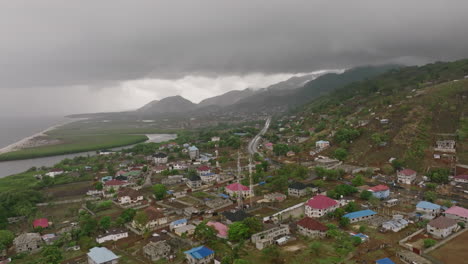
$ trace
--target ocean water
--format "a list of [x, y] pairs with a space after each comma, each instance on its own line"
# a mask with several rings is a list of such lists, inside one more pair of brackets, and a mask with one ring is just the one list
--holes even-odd
[[0, 116], [0, 149], [14, 143], [26, 137], [31, 136], [65, 120], [65, 118], [61, 116]]

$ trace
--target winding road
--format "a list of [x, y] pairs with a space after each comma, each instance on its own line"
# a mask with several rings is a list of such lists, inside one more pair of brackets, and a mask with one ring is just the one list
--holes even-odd
[[255, 153], [259, 153], [262, 157], [262, 154], [257, 151], [258, 145], [262, 136], [266, 133], [270, 125], [271, 121], [271, 117], [268, 117], [265, 123], [265, 125], [263, 129], [251, 140], [248, 146], [248, 150], [249, 154], [253, 155]]

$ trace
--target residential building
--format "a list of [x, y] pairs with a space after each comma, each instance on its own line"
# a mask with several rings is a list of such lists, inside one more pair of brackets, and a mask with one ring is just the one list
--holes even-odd
[[286, 154], [287, 157], [291, 157], [295, 156], [295, 152], [293, 151], [288, 151]]
[[320, 149], [324, 149], [329, 147], [330, 146], [330, 142], [329, 141], [319, 140], [318, 142], [317, 140], [315, 144], [316, 148]]
[[205, 246], [202, 246], [194, 248], [184, 252], [186, 256], [187, 262], [190, 264], [208, 264], [213, 262], [215, 252], [207, 247]]
[[272, 151], [273, 149], [274, 144], [270, 142], [264, 144], [265, 149], [270, 150]]
[[118, 262], [118, 256], [108, 249], [104, 247], [96, 247], [89, 249], [91, 250], [87, 253], [88, 259], [88, 264], [117, 264]]
[[181, 236], [185, 234], [188, 236], [190, 236], [194, 234], [195, 230], [196, 227], [194, 225], [190, 224], [182, 226], [181, 226], [174, 229], [174, 233], [179, 236]]
[[403, 250], [398, 252], [397, 251], [397, 255], [403, 263], [412, 264], [432, 264], [432, 262], [417, 254], [407, 250]]
[[445, 216], [449, 218], [453, 219], [459, 222], [463, 222], [468, 223], [468, 209], [462, 207], [456, 206], [452, 206], [451, 208], [447, 209], [444, 213]]
[[158, 209], [151, 206], [146, 208], [142, 211], [148, 216], [148, 222], [143, 226], [138, 223], [134, 220], [133, 219], [132, 226], [135, 228], [142, 230], [146, 229], [151, 230], [152, 230], [158, 227], [167, 223], [168, 221], [167, 217], [166, 217], [162, 211]]
[[152, 155], [153, 159], [155, 164], [166, 164], [168, 161], [168, 155], [164, 153], [160, 152], [158, 153], [156, 153]]
[[28, 252], [33, 253], [40, 251], [42, 244], [42, 239], [39, 233], [25, 233], [18, 236], [14, 239], [13, 244], [15, 248], [16, 253]]
[[398, 183], [407, 184], [412, 184], [416, 179], [417, 172], [413, 170], [409, 169], [405, 169], [397, 172], [397, 179]]
[[211, 168], [208, 166], [204, 165], [202, 166], [201, 166], [197, 168], [197, 172], [200, 176], [202, 175], [211, 173]]
[[458, 176], [454, 176], [453, 178], [455, 182], [462, 183], [468, 183], [468, 175], [456, 175]]
[[368, 210], [363, 210], [349, 213], [342, 216], [349, 219], [351, 223], [367, 220], [373, 218], [377, 213], [374, 211], [367, 209]]
[[201, 174], [200, 177], [201, 181], [206, 184], [209, 184], [217, 181], [218, 177], [218, 175], [214, 173], [210, 172], [210, 173]]
[[284, 201], [287, 197], [287, 196], [281, 193], [276, 192], [274, 193], [269, 193], [264, 195], [264, 199], [268, 201], [269, 202], [280, 202]]
[[274, 244], [275, 240], [280, 237], [290, 234], [290, 230], [288, 225], [279, 225], [279, 226], [254, 234], [251, 238], [252, 243], [254, 243], [257, 249], [262, 250], [262, 249], [271, 245]]
[[112, 190], [110, 189], [116, 190], [120, 189], [120, 188], [125, 186], [129, 184], [128, 183], [127, 181], [115, 180], [109, 180], [104, 183], [104, 189], [107, 191]]
[[250, 190], [250, 188], [239, 183], [234, 183], [225, 187], [225, 190], [228, 195], [232, 198], [235, 198], [239, 196], [239, 195], [243, 197], [243, 198], [247, 198], [254, 195], [253, 194], [252, 190]]
[[213, 209], [225, 207], [233, 204], [233, 203], [230, 199], [216, 198], [215, 199], [207, 200], [205, 203], [205, 205], [209, 207], [211, 209]]
[[326, 226], [314, 219], [309, 217], [306, 217], [297, 222], [298, 233], [305, 236], [313, 238], [322, 238], [326, 236], [326, 232], [328, 229]]
[[216, 136], [215, 136], [211, 138], [211, 142], [219, 142], [220, 141], [220, 137]]
[[207, 225], [212, 227], [216, 230], [217, 234], [217, 237], [225, 239], [228, 237], [228, 230], [229, 230], [228, 226], [224, 225], [223, 223], [210, 221], [207, 224]]
[[96, 242], [101, 244], [108, 241], [116, 241], [128, 237], [128, 232], [126, 229], [120, 228], [115, 228], [113, 229], [107, 230], [104, 234], [98, 235], [96, 238]]
[[129, 188], [121, 188], [117, 196], [118, 197], [117, 199], [119, 203], [119, 204], [123, 205], [134, 204], [138, 203], [144, 200], [144, 197], [137, 191], [133, 189]]
[[444, 216], [440, 216], [430, 221], [427, 225], [427, 232], [429, 233], [436, 238], [440, 238], [439, 239], [447, 237], [455, 231], [458, 227], [457, 221], [453, 219]]
[[235, 222], [239, 222], [244, 220], [246, 218], [251, 217], [251, 215], [247, 213], [242, 210], [239, 210], [235, 211], [226, 211], [222, 213], [222, 214], [226, 220], [227, 225], [228, 224], [231, 224]]
[[41, 219], [37, 219], [33, 221], [33, 228], [48, 228], [49, 226], [49, 222], [47, 218], [39, 218]]
[[455, 153], [455, 146], [456, 142], [453, 140], [440, 140], [436, 141], [436, 146], [434, 149], [434, 151], [443, 152]]
[[390, 190], [388, 186], [384, 185], [378, 185], [373, 187], [372, 187], [367, 190], [371, 192], [372, 192], [373, 196], [379, 199], [383, 199], [389, 197], [390, 193]]
[[382, 229], [386, 231], [388, 230], [389, 231], [398, 232], [407, 227], [409, 223], [408, 221], [404, 219], [402, 215], [394, 215], [392, 220], [387, 221], [383, 223], [382, 224]]
[[168, 177], [161, 180], [161, 183], [165, 185], [172, 185], [181, 183], [183, 180], [183, 175], [171, 175], [173, 176], [168, 176]]
[[420, 201], [416, 206], [416, 211], [423, 212], [423, 213], [434, 217], [441, 213], [441, 206], [436, 204], [425, 201]]
[[170, 256], [171, 252], [171, 248], [169, 244], [165, 241], [159, 241], [155, 242], [150, 242], [146, 245], [143, 248], [143, 252], [146, 258], [150, 259], [151, 261], [155, 262], [161, 259], [168, 259]]
[[186, 183], [188, 187], [192, 189], [196, 189], [201, 187], [203, 182], [202, 181], [200, 176], [198, 175], [193, 174], [188, 177], [188, 179]]
[[177, 163], [174, 163], [172, 166], [173, 169], [176, 170], [184, 170], [188, 168], [188, 165], [184, 163], [180, 163], [181, 162]]
[[181, 219], [171, 222], [169, 226], [170, 228], [170, 230], [174, 230], [176, 228], [183, 227], [181, 226], [186, 226], [188, 222], [187, 219], [183, 218], [184, 219]]
[[188, 148], [188, 152], [191, 160], [195, 160], [199, 158], [200, 157], [200, 153], [198, 148], [195, 146], [191, 146]]
[[307, 193], [306, 185], [304, 183], [298, 182], [294, 182], [288, 186], [288, 195], [290, 196], [301, 197], [306, 195]]
[[46, 173], [45, 175], [49, 177], [54, 178], [56, 176], [60, 175], [64, 173], [64, 170], [62, 169], [52, 169], [52, 170]]
[[339, 207], [339, 206], [338, 202], [326, 196], [322, 195], [317, 195], [312, 198], [308, 200], [305, 206], [305, 215], [309, 217], [321, 217], [325, 215], [330, 212], [332, 212]]

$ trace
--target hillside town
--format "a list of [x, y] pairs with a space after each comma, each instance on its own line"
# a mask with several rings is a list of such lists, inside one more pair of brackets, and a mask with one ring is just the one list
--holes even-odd
[[[48, 200], [37, 204], [37, 211], [29, 217], [8, 217], [10, 239], [2, 239], [1, 264], [14, 263], [31, 263], [47, 249], [47, 258], [57, 258], [63, 264], [146, 263], [186, 263], [197, 264], [220, 263], [287, 263], [288, 258], [293, 257], [303, 263], [310, 259], [321, 260], [316, 263], [404, 263], [413, 264], [438, 263], [437, 254], [447, 254], [468, 238], [465, 226], [468, 221], [467, 197], [468, 165], [454, 164], [453, 169], [445, 167], [422, 173], [402, 165], [397, 158], [392, 158], [382, 168], [358, 166], [341, 161], [337, 153], [327, 156], [334, 143], [329, 140], [318, 140], [310, 144], [311, 149], [298, 149], [298, 144], [310, 141], [311, 135], [290, 136], [281, 132], [304, 121], [302, 117], [292, 116], [276, 120], [268, 132], [256, 129], [261, 139], [252, 154], [244, 148], [251, 140], [246, 133], [233, 136], [225, 133], [197, 138], [190, 142], [173, 141], [156, 144], [147, 147], [143, 144], [125, 151], [100, 151], [96, 156], [66, 161], [35, 176], [36, 180], [47, 186]], [[456, 155], [456, 141], [434, 141], [434, 160], [439, 160], [444, 155]], [[92, 184], [84, 184], [79, 178], [90, 174]], [[276, 143], [270, 142], [272, 130], [278, 130]], [[53, 185], [64, 177], [72, 180], [66, 184]], [[314, 129], [303, 129], [312, 135]]]

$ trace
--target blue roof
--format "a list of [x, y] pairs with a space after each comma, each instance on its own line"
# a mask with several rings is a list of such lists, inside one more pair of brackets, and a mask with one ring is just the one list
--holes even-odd
[[260, 182], [259, 181], [259, 185], [265, 185], [267, 183], [264, 181]]
[[220, 197], [225, 198], [229, 198], [229, 196], [225, 194], [221, 193], [217, 195]]
[[198, 259], [202, 259], [210, 255], [214, 254], [214, 251], [204, 246], [200, 246], [200, 247], [193, 248], [183, 253], [191, 255], [193, 258]]
[[180, 219], [178, 220], [174, 221], [170, 224], [177, 225], [187, 223], [187, 219]]
[[376, 263], [377, 264], [395, 264], [391, 259], [387, 258], [382, 258], [384, 259], [377, 260]]
[[93, 247], [95, 248], [91, 248], [89, 253], [87, 253], [88, 256], [97, 263], [105, 263], [113, 260], [119, 258], [113, 252], [108, 249], [104, 247]]
[[369, 209], [365, 210], [363, 210], [346, 214], [342, 217], [351, 218], [349, 219], [356, 218], [365, 216], [369, 216], [377, 214], [377, 213]]
[[441, 207], [441, 206], [436, 204], [425, 201], [423, 201], [419, 202], [416, 206], [416, 207], [425, 209], [429, 209], [433, 210], [440, 209]]
[[190, 146], [188, 149], [191, 151], [195, 151], [199, 149], [195, 146]]

